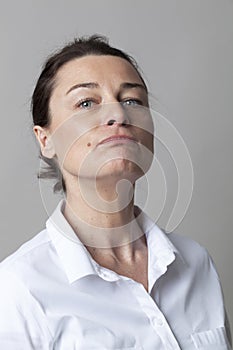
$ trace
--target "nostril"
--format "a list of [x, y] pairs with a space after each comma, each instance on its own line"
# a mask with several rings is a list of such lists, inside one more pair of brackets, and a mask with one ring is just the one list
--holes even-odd
[[[108, 121], [107, 124], [107, 125], [111, 125], [110, 126], [114, 124], [114, 123], [117, 121], [112, 119]], [[126, 120], [125, 120], [120, 124], [123, 126], [127, 126], [128, 124]]]
[[107, 125], [112, 125], [117, 121], [112, 119], [108, 121]]
[[127, 126], [128, 124], [126, 120], [125, 119], [122, 123], [122, 126]]

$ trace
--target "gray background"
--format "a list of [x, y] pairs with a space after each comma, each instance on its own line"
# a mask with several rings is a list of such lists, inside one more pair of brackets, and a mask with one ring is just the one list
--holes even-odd
[[[159, 102], [162, 112], [173, 124], [181, 134], [189, 150], [193, 164], [195, 178], [193, 196], [187, 213], [176, 231], [184, 235], [192, 237], [206, 247], [215, 261], [221, 280], [231, 324], [233, 324], [233, 304], [232, 300], [233, 282], [232, 226], [233, 222], [233, 188], [232, 184], [233, 172], [232, 148], [233, 144], [232, 94], [233, 90], [233, 4], [231, 0], [212, 0], [142, 1], [64, 1], [52, 0], [28, 1], [22, 0], [1, 2], [0, 13], [1, 63], [0, 67], [1, 101], [1, 129], [0, 146], [1, 150], [0, 249], [0, 261], [43, 228], [48, 215], [43, 204], [36, 175], [39, 166], [38, 149], [31, 130], [32, 125], [29, 107], [31, 94], [45, 57], [64, 43], [79, 35], [98, 33], [108, 36], [111, 43], [125, 50], [136, 58], [143, 71], [150, 90]], [[168, 182], [168, 194], [164, 212], [159, 221], [160, 226], [164, 225], [174, 204], [177, 188], [177, 176], [174, 165], [162, 147], [158, 147], [161, 161]], [[156, 193], [150, 181], [149, 189], [156, 199]]]

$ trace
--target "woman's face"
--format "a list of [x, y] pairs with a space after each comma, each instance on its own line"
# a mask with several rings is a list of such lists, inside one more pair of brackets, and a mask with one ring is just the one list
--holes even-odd
[[50, 106], [51, 123], [49, 127], [49, 132], [52, 136], [53, 146], [64, 177], [67, 183], [69, 177], [79, 177], [102, 179], [110, 176], [129, 179], [134, 181], [148, 170], [152, 160], [153, 150], [153, 125], [148, 108], [148, 98], [146, 90], [134, 67], [124, 59], [113, 56], [101, 56], [91, 55], [69, 61], [58, 71], [50, 101]]

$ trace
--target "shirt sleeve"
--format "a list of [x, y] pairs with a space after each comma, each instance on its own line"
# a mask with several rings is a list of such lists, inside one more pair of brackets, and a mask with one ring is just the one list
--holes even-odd
[[[189, 238], [174, 233], [169, 237], [178, 250], [182, 259], [182, 270], [180, 265], [176, 265], [181, 269], [177, 269], [179, 277], [176, 282], [180, 284], [179, 288], [185, 294], [182, 294], [185, 305], [185, 315], [187, 322], [187, 334], [191, 334], [191, 338], [196, 348], [216, 350], [231, 350], [231, 336], [230, 327], [224, 303], [224, 296], [218, 272], [212, 258], [207, 249], [202, 246], [198, 243]], [[180, 280], [184, 283], [182, 289]], [[173, 272], [171, 268], [171, 273]], [[182, 276], [180, 273], [182, 271]]]
[[[206, 250], [207, 255], [209, 260], [210, 269], [211, 269], [213, 275], [214, 275], [218, 285], [219, 289], [220, 290], [219, 295], [221, 295], [222, 308], [224, 316], [224, 328], [227, 340], [228, 348], [230, 350], [232, 349], [232, 342], [231, 329], [228, 316], [225, 308], [224, 301], [224, 296], [221, 283], [220, 281], [219, 274], [218, 274], [216, 266], [212, 258]], [[217, 303], [220, 304], [220, 303], [221, 302]]]
[[0, 270], [0, 349], [15, 350], [48, 350], [52, 348], [50, 346], [52, 337], [47, 324], [46, 318], [38, 302], [31, 294], [20, 280], [11, 272]]

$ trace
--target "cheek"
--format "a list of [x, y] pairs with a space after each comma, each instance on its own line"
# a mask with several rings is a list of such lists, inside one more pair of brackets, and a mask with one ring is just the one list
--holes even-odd
[[75, 175], [79, 174], [80, 168], [84, 163], [87, 158], [88, 160], [88, 156], [91, 151], [92, 147], [92, 143], [89, 139], [88, 137], [83, 136], [76, 141], [71, 145], [66, 145], [65, 150], [66, 148], [66, 152], [62, 152], [58, 154], [58, 157], [60, 165], [67, 171]]
[[146, 133], [146, 142], [145, 146], [154, 154], [154, 136], [150, 133]]
[[154, 135], [150, 132], [145, 130], [139, 129], [137, 133], [138, 137], [138, 139], [140, 139], [143, 146], [145, 146], [148, 150], [149, 151], [153, 153], [154, 151]]

